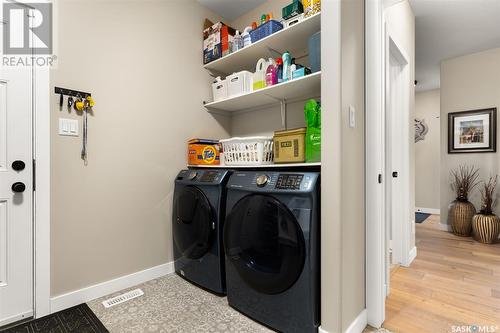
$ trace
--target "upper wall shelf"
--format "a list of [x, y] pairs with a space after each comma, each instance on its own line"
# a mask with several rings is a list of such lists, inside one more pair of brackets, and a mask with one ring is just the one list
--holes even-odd
[[317, 72], [312, 74], [296, 79], [254, 91], [222, 100], [205, 104], [205, 107], [210, 111], [218, 111], [231, 112], [247, 110], [261, 107], [277, 103], [280, 101], [287, 101], [292, 102], [300, 99], [317, 97], [321, 95], [321, 72]]
[[243, 70], [247, 70], [254, 71], [258, 59], [264, 57], [274, 56], [270, 49], [283, 53], [288, 50], [293, 56], [297, 51], [307, 50], [309, 37], [315, 33], [321, 31], [321, 12], [314, 15], [286, 29], [281, 30], [242, 49], [209, 63], [203, 67], [210, 71], [223, 74], [231, 74]]
[[292, 168], [321, 168], [321, 162], [314, 162], [312, 163], [292, 163], [282, 164], [260, 165], [239, 166], [219, 165], [188, 165], [188, 168], [197, 168], [230, 169], [269, 169]]

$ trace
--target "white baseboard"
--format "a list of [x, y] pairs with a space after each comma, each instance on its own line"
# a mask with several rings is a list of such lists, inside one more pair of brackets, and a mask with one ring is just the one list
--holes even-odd
[[[365, 308], [355, 319], [349, 326], [345, 331], [345, 333], [361, 333], [367, 326], [367, 311]], [[330, 333], [330, 332], [320, 326], [318, 329], [318, 333]]]
[[407, 267], [411, 267], [410, 266], [413, 261], [417, 256], [417, 248], [415, 245], [410, 251], [410, 253], [408, 257], [408, 262], [403, 264], [403, 266]]
[[438, 223], [437, 226], [439, 230], [450, 232], [452, 231], [451, 225], [446, 224], [442, 223]]
[[74, 291], [51, 298], [51, 313], [63, 310], [82, 303], [88, 302], [95, 299], [148, 281], [170, 274], [174, 272], [174, 262], [170, 262], [165, 264], [160, 265], [111, 280]]
[[440, 209], [432, 208], [415, 207], [416, 211], [417, 212], [431, 214], [436, 215], [440, 215]]
[[367, 311], [365, 308], [355, 319], [349, 326], [346, 330], [345, 333], [360, 333], [366, 328], [367, 324]]

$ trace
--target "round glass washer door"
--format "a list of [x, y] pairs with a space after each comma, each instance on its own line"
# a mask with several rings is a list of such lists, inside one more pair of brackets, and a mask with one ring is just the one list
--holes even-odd
[[174, 202], [173, 213], [173, 235], [175, 245], [184, 257], [191, 259], [198, 259], [207, 253], [211, 246], [213, 241], [213, 231], [214, 215], [213, 210], [208, 200], [203, 192], [195, 186], [186, 186], [179, 190]]
[[290, 210], [278, 200], [271, 196], [258, 194], [252, 194], [243, 198], [235, 205], [226, 219], [224, 230], [224, 245], [227, 257], [245, 283], [256, 291], [266, 294], [279, 294], [290, 288], [299, 278], [304, 266], [306, 250], [303, 233], [297, 220]]

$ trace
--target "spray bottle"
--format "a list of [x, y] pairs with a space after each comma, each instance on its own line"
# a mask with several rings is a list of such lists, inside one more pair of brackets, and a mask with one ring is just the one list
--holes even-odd
[[286, 81], [291, 80], [291, 56], [289, 52], [287, 51], [282, 55], [283, 63], [283, 75], [282, 73], [283, 82], [288, 82]]

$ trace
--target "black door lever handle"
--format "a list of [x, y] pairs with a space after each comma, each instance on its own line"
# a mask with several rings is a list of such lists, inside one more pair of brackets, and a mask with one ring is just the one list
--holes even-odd
[[17, 193], [21, 193], [25, 191], [26, 187], [24, 183], [20, 182], [17, 182], [13, 184], [11, 188], [13, 192]]
[[392, 176], [393, 178], [397, 178], [398, 177], [398, 173], [399, 172], [396, 171], [392, 172]]

